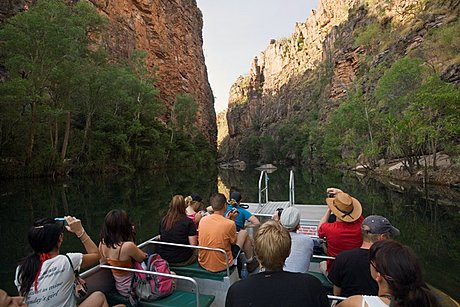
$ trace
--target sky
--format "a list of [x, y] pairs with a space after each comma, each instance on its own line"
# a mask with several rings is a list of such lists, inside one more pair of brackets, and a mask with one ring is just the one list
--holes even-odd
[[234, 81], [241, 75], [246, 75], [249, 71], [252, 59], [266, 49], [269, 44], [270, 39], [278, 39], [291, 36], [296, 22], [305, 22], [312, 9], [316, 9], [318, 0], [197, 0], [198, 6], [202, 12], [204, 23], [203, 30], [204, 52], [209, 81], [215, 97], [215, 109], [217, 114], [227, 107], [229, 90]]

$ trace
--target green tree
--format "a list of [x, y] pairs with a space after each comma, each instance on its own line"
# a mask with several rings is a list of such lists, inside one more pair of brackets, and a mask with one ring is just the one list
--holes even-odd
[[[51, 152], [52, 160], [56, 157], [58, 148], [62, 147], [61, 156], [65, 156], [67, 144], [64, 136], [64, 143], [58, 146], [59, 126], [62, 121], [66, 122], [66, 129], [68, 133], [69, 115], [69, 102], [68, 98], [70, 93], [68, 76], [78, 71], [78, 64], [92, 52], [87, 46], [93, 42], [87, 32], [97, 33], [105, 22], [87, 2], [80, 2], [74, 6], [67, 6], [63, 1], [53, 0], [41, 0], [31, 7], [29, 11], [21, 13], [10, 19], [0, 32], [0, 39], [2, 43], [2, 56], [5, 60], [5, 65], [9, 73], [9, 82], [5, 83], [3, 91], [11, 93], [5, 99], [10, 99], [14, 96], [13, 100], [22, 107], [21, 116], [26, 120], [28, 128], [27, 135], [27, 146], [21, 151], [25, 152], [26, 163], [32, 162], [37, 141], [44, 138], [37, 138], [38, 133], [47, 125], [50, 137], [41, 144], [43, 152]], [[8, 104], [9, 100], [2, 99], [2, 103]]]
[[12, 18], [0, 32], [1, 54], [9, 73], [6, 82], [0, 84], [0, 155], [21, 164], [25, 161], [25, 170], [33, 174], [41, 175], [54, 172], [62, 165], [64, 159], [71, 158], [71, 166], [80, 171], [99, 171], [141, 168], [154, 168], [165, 164], [170, 131], [156, 119], [163, 111], [158, 100], [158, 91], [155, 87], [155, 69], [148, 69], [145, 63], [145, 52], [135, 51], [131, 57], [121, 62], [111, 58], [96, 41], [104, 29], [104, 20], [89, 3], [81, 1], [74, 5], [67, 5], [62, 0], [39, 0], [31, 9]]
[[[423, 145], [433, 157], [432, 166], [436, 169], [436, 153], [440, 150], [442, 145], [456, 142], [456, 138], [460, 133], [460, 87], [443, 81], [437, 76], [430, 76], [427, 80], [417, 91], [414, 96], [414, 103], [408, 108], [407, 116], [414, 119], [417, 123], [415, 130], [417, 137], [417, 143]], [[454, 156], [460, 153], [455, 151]]]
[[286, 160], [296, 163], [300, 163], [302, 158], [302, 153], [309, 139], [309, 129], [308, 122], [305, 122], [301, 117], [297, 117], [281, 124], [278, 132], [276, 140], [277, 144], [277, 148], [279, 148], [279, 159]]
[[404, 57], [395, 62], [383, 75], [379, 81], [375, 90], [375, 97], [379, 103], [378, 108], [379, 114], [378, 118], [380, 129], [377, 136], [381, 139], [381, 146], [387, 150], [386, 154], [390, 157], [402, 157], [405, 168], [412, 174], [418, 166], [419, 157], [423, 153], [419, 144], [414, 130], [416, 125], [412, 118], [408, 116], [406, 111], [413, 101], [413, 96], [424, 81], [426, 72], [422, 65], [422, 59], [416, 58]]

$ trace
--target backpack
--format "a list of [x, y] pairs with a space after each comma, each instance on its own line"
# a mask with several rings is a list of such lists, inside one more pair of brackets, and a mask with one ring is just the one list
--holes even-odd
[[[175, 286], [173, 278], [169, 277], [134, 272], [129, 292], [129, 300], [132, 306], [137, 306], [140, 300], [150, 301], [159, 299], [170, 295], [174, 290]], [[135, 261], [133, 268], [139, 270], [170, 274], [171, 274], [168, 262], [160, 257], [157, 253], [151, 255], [141, 263]]]

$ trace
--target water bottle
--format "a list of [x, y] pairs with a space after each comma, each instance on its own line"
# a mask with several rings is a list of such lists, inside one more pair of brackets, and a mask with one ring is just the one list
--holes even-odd
[[246, 279], [248, 277], [249, 273], [247, 267], [247, 263], [245, 262], [243, 262], [242, 267], [240, 274], [241, 275], [241, 279]]

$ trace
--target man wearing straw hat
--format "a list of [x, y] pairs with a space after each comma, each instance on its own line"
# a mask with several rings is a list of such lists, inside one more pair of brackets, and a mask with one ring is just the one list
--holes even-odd
[[[348, 194], [337, 188], [327, 188], [328, 197], [326, 200], [328, 207], [323, 217], [319, 220], [318, 237], [327, 239], [327, 256], [336, 257], [342, 251], [360, 247], [362, 243], [361, 226], [363, 221], [361, 204], [357, 199], [352, 197]], [[327, 260], [327, 270], [324, 263], [321, 264], [321, 269], [326, 276], [330, 269], [334, 260]], [[336, 216], [336, 221], [332, 223], [328, 223], [331, 212]]]

